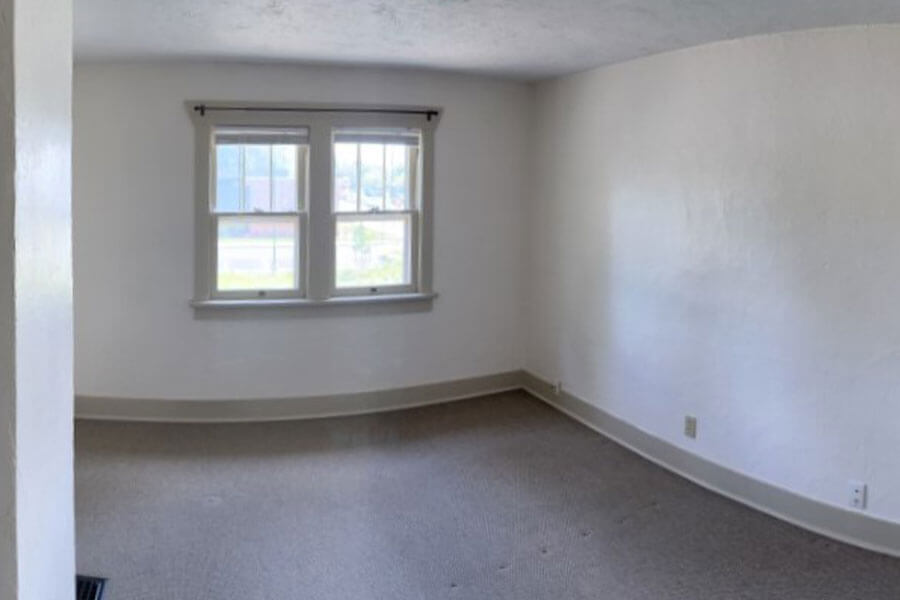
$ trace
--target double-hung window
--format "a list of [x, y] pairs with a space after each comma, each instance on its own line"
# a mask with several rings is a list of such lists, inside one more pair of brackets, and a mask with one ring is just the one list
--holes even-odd
[[437, 109], [348, 108], [265, 106], [241, 107], [211, 103], [189, 103], [196, 129], [196, 268], [194, 304], [200, 306], [315, 305], [360, 301], [425, 300], [433, 297], [431, 272], [432, 138], [438, 115]]
[[217, 297], [229, 298], [253, 296], [259, 298], [301, 296], [304, 290], [303, 268], [306, 219], [308, 132], [306, 128], [281, 129], [269, 128], [219, 127], [213, 130], [210, 164], [215, 177], [211, 180], [209, 208], [213, 242], [210, 249], [213, 257], [212, 290]]
[[381, 130], [336, 130], [333, 139], [333, 208], [335, 224], [335, 263], [334, 294], [356, 295], [377, 290], [407, 292], [415, 290], [414, 266], [417, 262], [419, 211], [417, 178], [421, 136], [420, 132]]

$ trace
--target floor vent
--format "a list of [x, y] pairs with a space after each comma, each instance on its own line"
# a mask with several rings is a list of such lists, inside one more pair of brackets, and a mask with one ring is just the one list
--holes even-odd
[[76, 575], [76, 600], [102, 600], [105, 585], [107, 580], [102, 578]]

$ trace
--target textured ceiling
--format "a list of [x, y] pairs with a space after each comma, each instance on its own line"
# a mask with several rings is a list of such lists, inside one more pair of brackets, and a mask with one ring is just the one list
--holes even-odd
[[663, 51], [755, 34], [840, 25], [900, 22], [900, 0], [75, 0], [75, 46], [77, 59], [206, 59], [400, 65], [485, 73], [524, 79], [535, 79], [567, 73]]

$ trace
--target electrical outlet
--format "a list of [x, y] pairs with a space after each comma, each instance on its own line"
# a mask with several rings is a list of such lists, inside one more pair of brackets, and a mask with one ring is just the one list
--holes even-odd
[[557, 380], [555, 383], [554, 390], [556, 395], [561, 395], [563, 390], [563, 385], [561, 380]]
[[697, 418], [692, 416], [685, 416], [684, 423], [684, 435], [689, 438], [696, 439], [697, 435]]
[[861, 510], [866, 509], [867, 497], [867, 485], [863, 482], [850, 480], [848, 483], [848, 494], [849, 505], [854, 508]]

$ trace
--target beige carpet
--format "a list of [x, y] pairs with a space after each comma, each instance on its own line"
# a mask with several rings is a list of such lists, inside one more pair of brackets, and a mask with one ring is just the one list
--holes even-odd
[[76, 493], [79, 572], [109, 577], [108, 600], [465, 599], [536, 599], [683, 600], [730, 599], [847, 600], [900, 598], [900, 562], [821, 538], [714, 495], [651, 464], [520, 392], [376, 416], [285, 423], [238, 425], [172, 425], [78, 422], [76, 433]]

